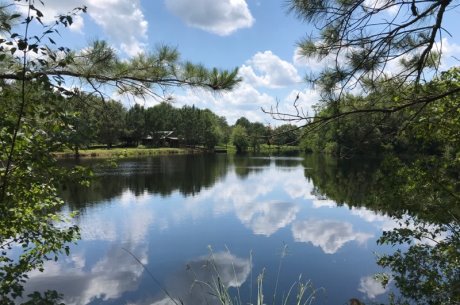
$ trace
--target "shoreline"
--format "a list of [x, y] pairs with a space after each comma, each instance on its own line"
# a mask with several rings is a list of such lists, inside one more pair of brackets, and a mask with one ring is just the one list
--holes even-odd
[[[168, 155], [200, 154], [203, 153], [221, 153], [217, 150], [221, 148], [226, 151], [222, 153], [236, 154], [236, 149], [230, 146], [225, 148], [222, 146], [218, 146], [213, 150], [208, 150], [202, 147], [190, 148], [133, 148], [135, 147], [121, 148], [117, 147], [109, 149], [105, 148], [85, 149], [79, 150], [79, 154], [77, 156], [74, 151], [54, 152], [53, 156], [59, 159], [82, 159], [113, 158], [128, 157]], [[300, 152], [299, 147], [293, 146], [284, 146], [276, 147], [278, 146], [268, 147], [263, 145], [259, 151], [254, 152], [252, 149], [248, 149], [244, 154], [258, 153], [259, 154], [272, 154]]]
[[157, 155], [164, 155], [187, 154], [192, 154], [201, 153], [205, 151], [199, 149], [185, 148], [113, 148], [109, 149], [103, 148], [99, 148], [97, 149], [84, 149], [80, 150], [77, 156], [74, 152], [69, 151], [61, 152], [56, 152], [52, 154], [59, 159], [73, 159], [78, 158], [82, 159], [101, 158], [124, 157], [129, 157]]

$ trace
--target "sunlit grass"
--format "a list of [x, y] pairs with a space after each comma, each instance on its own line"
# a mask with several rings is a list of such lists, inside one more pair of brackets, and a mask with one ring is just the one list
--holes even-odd
[[[123, 157], [133, 157], [138, 156], [159, 155], [182, 154], [194, 153], [194, 151], [190, 149], [184, 148], [147, 148], [140, 147], [136, 148], [114, 148], [108, 149], [104, 148], [90, 149], [81, 149], [79, 152], [79, 157], [86, 158], [100, 158]], [[58, 157], [75, 157], [74, 152], [70, 151], [57, 152], [54, 154]]]

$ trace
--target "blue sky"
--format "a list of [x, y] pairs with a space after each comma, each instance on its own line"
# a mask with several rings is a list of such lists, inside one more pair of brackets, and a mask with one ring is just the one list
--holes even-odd
[[[295, 56], [296, 42], [311, 32], [311, 26], [296, 19], [292, 14], [288, 14], [284, 0], [106, 0], [46, 0], [44, 11], [46, 16], [53, 16], [79, 5], [87, 5], [88, 13], [77, 18], [70, 31], [63, 36], [61, 43], [76, 50], [86, 47], [91, 40], [102, 39], [109, 41], [123, 57], [128, 57], [140, 52], [146, 52], [159, 44], [165, 44], [177, 47], [184, 59], [211, 67], [230, 69], [238, 66], [244, 81], [237, 89], [230, 93], [216, 94], [196, 89], [174, 90], [165, 94], [173, 96], [177, 107], [186, 104], [210, 109], [219, 115], [226, 116], [229, 124], [244, 115], [250, 120], [279, 125], [283, 123], [274, 121], [260, 110], [261, 107], [269, 108], [279, 102], [283, 111], [294, 111], [290, 106], [299, 93], [299, 99], [306, 112], [319, 100], [319, 94], [302, 80], [307, 73], [318, 71], [324, 64], [312, 60], [306, 61]], [[446, 38], [443, 47], [445, 55], [450, 58], [454, 56], [460, 58], [460, 45], [454, 31], [459, 27], [460, 10], [456, 8], [450, 13], [449, 28], [453, 37]], [[135, 102], [150, 106], [159, 102], [153, 99], [144, 100], [123, 100], [127, 108]], [[446, 67], [455, 64], [451, 59]]]

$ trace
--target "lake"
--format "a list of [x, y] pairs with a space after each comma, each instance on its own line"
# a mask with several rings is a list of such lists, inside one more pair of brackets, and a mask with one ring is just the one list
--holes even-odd
[[[104, 167], [96, 169], [96, 177], [89, 189], [70, 184], [64, 188], [63, 195], [67, 202], [65, 211], [79, 211], [75, 221], [81, 229], [81, 240], [71, 247], [71, 255], [56, 262], [47, 262], [43, 273], [32, 272], [26, 290], [54, 289], [62, 293], [66, 304], [174, 304], [174, 300], [190, 304], [217, 304], [216, 300], [209, 294], [207, 284], [213, 284], [219, 274], [219, 283], [230, 287], [230, 293], [243, 304], [256, 301], [258, 275], [263, 273], [264, 303], [278, 305], [296, 281], [308, 282], [307, 296], [315, 297], [312, 304], [346, 304], [352, 297], [368, 303], [388, 300], [388, 292], [396, 290], [391, 282], [385, 289], [373, 276], [383, 270], [376, 263], [377, 255], [394, 251], [390, 246], [377, 245], [376, 241], [384, 231], [395, 228], [395, 221], [382, 213], [359, 204], [351, 205], [329, 199], [325, 191], [329, 188], [338, 189], [337, 184], [344, 179], [333, 161], [313, 156], [299, 157], [235, 156], [218, 154], [214, 155], [180, 155], [120, 160], [118, 167]], [[344, 192], [353, 192], [352, 201], [360, 201], [368, 192], [367, 177], [357, 174], [347, 177], [354, 185], [345, 187]], [[370, 162], [359, 173], [373, 171]], [[298, 293], [296, 286], [291, 293], [291, 299]]]

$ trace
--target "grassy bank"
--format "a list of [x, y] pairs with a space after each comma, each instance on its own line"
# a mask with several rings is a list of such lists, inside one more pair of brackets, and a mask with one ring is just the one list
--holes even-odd
[[[83, 149], [79, 150], [79, 158], [101, 158], [124, 157], [133, 157], [140, 156], [159, 155], [186, 154], [201, 153], [207, 150], [203, 148], [198, 148], [194, 149], [190, 148], [149, 148], [141, 147], [133, 148], [135, 147], [125, 148], [116, 147], [109, 149], [105, 148]], [[299, 151], [299, 147], [295, 146], [269, 146], [264, 144], [260, 146], [260, 150], [256, 153], [267, 154], [280, 154]], [[57, 158], [75, 158], [75, 153], [71, 150], [53, 153]], [[216, 146], [217, 149], [226, 149], [228, 154], [236, 154], [236, 149], [232, 144], [227, 146]], [[248, 154], [253, 152], [253, 148], [248, 148], [247, 150]]]
[[[200, 151], [192, 149], [186, 148], [113, 148], [109, 149], [103, 148], [98, 148], [96, 149], [83, 149], [79, 151], [79, 158], [101, 158], [124, 157], [133, 157], [140, 156], [159, 155], [184, 154], [196, 153]], [[58, 152], [53, 154], [59, 158], [75, 158], [75, 152], [68, 150], [70, 151]]]

